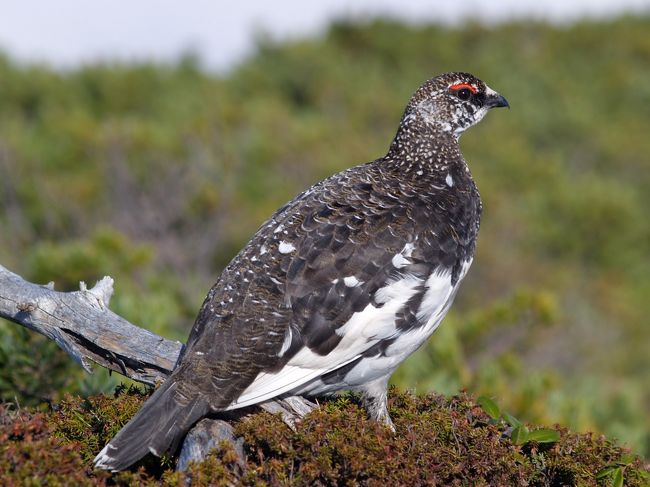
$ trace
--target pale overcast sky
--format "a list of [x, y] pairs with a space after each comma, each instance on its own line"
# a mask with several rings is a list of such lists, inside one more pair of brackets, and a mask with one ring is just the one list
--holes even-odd
[[343, 17], [364, 18], [381, 15], [388, 15], [412, 22], [457, 22], [469, 17], [493, 23], [515, 17], [547, 18], [555, 22], [568, 22], [584, 16], [603, 17], [628, 12], [650, 12], [650, 0], [448, 0], [444, 1], [422, 0], [314, 0], [236, 1], [230, 2], [199, 0], [60, 0], [53, 1], [12, 0], [3, 2], [0, 17], [0, 49], [15, 59], [31, 61], [45, 61], [58, 67], [70, 67], [97, 59], [173, 59], [189, 49], [198, 52], [208, 68], [226, 69], [251, 51], [255, 32], [264, 31], [277, 38], [301, 36], [320, 32], [331, 19]]

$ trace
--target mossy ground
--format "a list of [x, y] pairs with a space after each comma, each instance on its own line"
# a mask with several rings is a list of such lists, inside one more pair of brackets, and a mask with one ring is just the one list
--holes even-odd
[[[389, 406], [397, 429], [396, 435], [369, 420], [353, 399], [344, 397], [327, 402], [310, 414], [292, 431], [276, 416], [265, 413], [256, 414], [236, 423], [237, 433], [243, 437], [248, 458], [246, 471], [240, 478], [234, 453], [227, 445], [190, 470], [193, 485], [220, 485], [230, 483], [249, 485], [527, 485], [536, 486], [585, 485], [610, 485], [614, 477], [595, 478], [608, 466], [621, 464], [626, 486], [648, 485], [650, 476], [642, 460], [601, 436], [585, 433], [574, 433], [559, 427], [560, 438], [556, 443], [515, 445], [504, 433], [505, 425], [494, 421], [465, 393], [451, 398], [438, 395], [416, 396], [393, 389]], [[0, 405], [0, 484], [4, 486], [77, 485], [184, 485], [185, 475], [174, 472], [172, 460], [147, 457], [130, 471], [114, 474], [92, 469], [91, 460], [101, 448], [137, 410], [146, 396], [136, 389], [120, 390], [113, 396], [100, 395], [85, 399], [71, 396], [46, 412], [15, 408], [10, 405]]]

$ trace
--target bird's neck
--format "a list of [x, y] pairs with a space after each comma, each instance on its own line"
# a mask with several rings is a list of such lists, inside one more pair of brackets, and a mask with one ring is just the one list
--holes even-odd
[[396, 135], [385, 158], [387, 163], [392, 165], [403, 175], [413, 174], [419, 176], [426, 174], [447, 172], [452, 165], [465, 165], [458, 142], [458, 137], [447, 127], [442, 124], [426, 122], [417, 116], [406, 113], [401, 122]]

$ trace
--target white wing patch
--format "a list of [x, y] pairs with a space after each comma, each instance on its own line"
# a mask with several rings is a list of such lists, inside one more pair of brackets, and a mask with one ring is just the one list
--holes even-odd
[[[422, 325], [403, 334], [391, 345], [386, 349], [386, 356], [379, 359], [387, 362], [386, 366], [392, 365], [395, 367], [416, 350], [427, 340], [440, 324], [452, 304], [461, 282], [470, 267], [472, 261], [471, 259], [463, 263], [458, 280], [454, 287], [451, 282], [451, 273], [447, 272], [441, 273], [435, 272], [428, 278], [425, 286], [426, 290], [416, 316]], [[381, 364], [374, 364], [376, 368]], [[393, 364], [396, 359], [398, 364]]]
[[358, 280], [355, 276], [349, 276], [344, 278], [344, 284], [348, 287], [356, 287], [362, 284], [363, 284], [363, 282]]
[[399, 253], [395, 254], [391, 261], [393, 266], [399, 269], [408, 265], [412, 263], [409, 259], [410, 258], [415, 247], [413, 243], [407, 243], [404, 247]]
[[391, 263], [392, 261], [393, 266], [399, 269], [411, 263], [411, 261], [404, 257], [403, 253], [398, 253], [393, 257]]
[[[463, 266], [457, 284], [452, 286], [450, 272], [434, 272], [426, 281], [413, 275], [401, 275], [376, 292], [375, 301], [382, 306], [377, 307], [370, 303], [362, 311], [354, 313], [348, 321], [335, 332], [343, 339], [332, 351], [323, 357], [304, 347], [277, 373], [262, 372], [227, 409], [235, 409], [262, 402], [286, 393], [304, 390], [315, 394], [336, 390], [336, 385], [317, 385], [308, 383], [357, 359], [367, 350], [382, 339], [397, 338], [386, 350], [383, 356], [363, 358], [346, 376], [346, 386], [353, 388], [376, 378], [391, 374], [401, 362], [424, 343], [442, 320], [452, 302], [461, 281], [472, 262], [468, 260]], [[426, 290], [416, 317], [422, 325], [408, 331], [398, 331], [395, 325], [396, 314], [418, 290], [423, 283]], [[279, 354], [284, 354], [291, 344], [291, 331], [286, 336]]]
[[[328, 372], [330, 370], [316, 369], [308, 369], [301, 367], [290, 365], [291, 361], [277, 373], [269, 373], [261, 372], [253, 382], [226, 410], [236, 409], [263, 402], [293, 390], [310, 381]], [[357, 357], [353, 357], [349, 360], [341, 364], [337, 364], [337, 368], [350, 362]], [[315, 358], [319, 356], [310, 351]]]
[[286, 332], [282, 346], [278, 354], [279, 357], [282, 357], [290, 347], [292, 342], [293, 334], [291, 328], [292, 327], [289, 327]]
[[287, 254], [292, 252], [296, 250], [295, 246], [292, 243], [284, 241], [280, 241], [278, 248], [278, 251], [282, 254]]
[[306, 347], [302, 349], [277, 373], [262, 372], [257, 377], [227, 409], [234, 409], [261, 402], [298, 388], [311, 380], [336, 369], [356, 359], [368, 348], [381, 339], [387, 338], [395, 334], [395, 314], [415, 294], [417, 286], [421, 285], [422, 280], [414, 276], [402, 276], [378, 291], [377, 300], [384, 305], [376, 308], [371, 302], [361, 311], [353, 314], [346, 324], [336, 331], [343, 338], [335, 349], [325, 356], [318, 355]]
[[427, 280], [425, 286], [426, 290], [420, 307], [417, 313], [417, 317], [420, 322], [426, 322], [435, 319], [437, 313], [443, 310], [445, 304], [449, 299], [454, 289], [451, 284], [451, 274], [447, 272], [443, 273], [433, 272]]
[[[407, 275], [391, 281], [385, 286], [377, 290], [375, 297], [376, 301], [381, 304], [386, 304], [392, 301], [399, 302], [400, 307], [416, 292], [415, 288], [422, 283], [422, 279], [412, 275]], [[367, 307], [362, 313], [366, 311]]]

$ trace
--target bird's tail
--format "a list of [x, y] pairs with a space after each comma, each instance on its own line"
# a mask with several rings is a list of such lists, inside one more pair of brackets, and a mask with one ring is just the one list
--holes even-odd
[[183, 437], [194, 423], [209, 412], [209, 404], [202, 398], [184, 398], [177, 392], [178, 382], [171, 376], [144, 404], [138, 412], [103, 449], [96, 457], [94, 461], [96, 467], [112, 471], [119, 471], [125, 469], [150, 452], [157, 456], [169, 451], [174, 451]]

